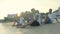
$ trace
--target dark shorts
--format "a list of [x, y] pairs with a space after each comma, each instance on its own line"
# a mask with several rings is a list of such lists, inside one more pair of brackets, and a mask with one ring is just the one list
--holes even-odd
[[36, 20], [32, 22], [34, 23], [31, 24], [31, 26], [40, 26], [39, 22], [37, 22]]
[[48, 18], [45, 22], [45, 24], [52, 24], [52, 22], [50, 18]]

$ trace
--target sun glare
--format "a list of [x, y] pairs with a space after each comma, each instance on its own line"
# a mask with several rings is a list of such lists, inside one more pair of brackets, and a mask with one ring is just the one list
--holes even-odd
[[18, 18], [20, 15], [20, 13], [17, 13]]

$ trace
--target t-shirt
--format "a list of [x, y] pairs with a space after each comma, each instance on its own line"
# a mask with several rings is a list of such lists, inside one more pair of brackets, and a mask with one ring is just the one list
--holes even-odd
[[25, 20], [24, 22], [24, 17], [20, 17], [19, 23], [22, 24], [24, 24]]
[[56, 13], [51, 13], [53, 14], [48, 14], [48, 16], [51, 20], [53, 23], [56, 17]]
[[38, 16], [37, 20], [41, 25], [42, 17], [41, 19], [41, 14], [37, 13], [36, 12], [35, 16]]

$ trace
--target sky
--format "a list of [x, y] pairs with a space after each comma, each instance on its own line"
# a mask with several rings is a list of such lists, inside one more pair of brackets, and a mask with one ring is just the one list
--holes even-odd
[[20, 13], [26, 11], [31, 11], [32, 8], [36, 8], [35, 9], [40, 11], [40, 13], [44, 13], [48, 12], [48, 11], [51, 7], [53, 10], [54, 11], [58, 9], [59, 6], [60, 8], [60, 0], [0, 0], [0, 19], [2, 19], [8, 15], [9, 14], [13, 14]]

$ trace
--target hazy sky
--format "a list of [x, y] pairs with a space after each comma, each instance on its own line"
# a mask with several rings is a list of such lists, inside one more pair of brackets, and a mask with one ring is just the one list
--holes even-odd
[[30, 11], [31, 8], [33, 8], [37, 9], [41, 12], [46, 12], [44, 13], [48, 12], [48, 9], [51, 8], [52, 8], [54, 12], [57, 8], [58, 10], [58, 8], [60, 5], [60, 0], [0, 0], [0, 19], [1, 19], [8, 14], [14, 14], [12, 13], [16, 14], [14, 13], [19, 13], [23, 11], [27, 11], [25, 10]]

